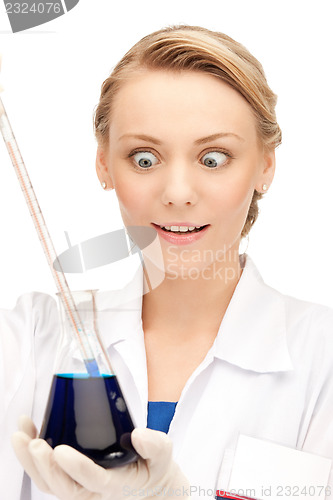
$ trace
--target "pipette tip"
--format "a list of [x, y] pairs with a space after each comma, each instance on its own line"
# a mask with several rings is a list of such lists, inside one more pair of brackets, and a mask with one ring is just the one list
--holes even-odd
[[97, 377], [101, 376], [97, 363], [95, 359], [86, 359], [84, 360], [87, 371], [90, 377]]

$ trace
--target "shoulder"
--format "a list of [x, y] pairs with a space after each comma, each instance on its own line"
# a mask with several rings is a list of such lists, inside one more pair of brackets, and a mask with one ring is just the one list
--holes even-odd
[[288, 344], [293, 352], [297, 352], [297, 357], [306, 364], [305, 360], [309, 357], [312, 362], [322, 366], [327, 365], [327, 368], [333, 369], [332, 355], [333, 349], [333, 310], [329, 307], [281, 294], [283, 300], [285, 305], [286, 331]]
[[316, 335], [318, 340], [320, 335], [326, 335], [333, 339], [333, 309], [327, 306], [322, 305], [303, 300], [277, 292], [283, 301], [285, 309], [286, 325], [287, 332], [291, 333], [301, 331], [303, 335]]
[[307, 377], [310, 376], [316, 378], [318, 382], [322, 378], [318, 374], [326, 374], [325, 378], [329, 377], [333, 379], [333, 363], [332, 359], [333, 345], [333, 309], [329, 307], [293, 297], [282, 293], [266, 285], [265, 286], [274, 302], [279, 305], [278, 309], [282, 317], [280, 324], [294, 369]]
[[45, 331], [45, 324], [52, 322], [57, 319], [57, 307], [55, 299], [51, 296], [47, 294], [38, 292], [32, 292], [21, 295], [12, 309], [0, 309], [0, 327], [2, 331], [7, 330], [8, 333], [20, 335], [20, 336], [27, 335], [28, 331], [30, 331], [31, 335], [38, 335]]
[[[328, 336], [333, 337], [333, 308], [304, 300], [282, 293], [265, 283], [256, 267], [251, 259], [248, 259], [248, 273], [250, 277], [252, 288], [257, 296], [261, 296], [265, 303], [265, 305], [270, 307], [270, 312], [278, 310], [279, 314], [283, 314], [287, 334], [291, 335], [300, 332], [304, 335], [317, 332], [317, 334], [326, 332]], [[255, 284], [255, 289], [252, 285]]]
[[321, 364], [326, 364], [326, 368], [333, 367], [332, 357], [333, 347], [333, 309], [329, 307], [296, 298], [282, 293], [265, 283], [256, 267], [251, 259], [247, 259], [245, 269], [246, 273], [245, 278], [245, 299], [243, 303], [251, 304], [252, 310], [256, 310], [256, 330], [261, 325], [268, 338], [278, 340], [287, 347], [293, 365], [309, 369], [317, 361], [318, 370]]
[[2, 315], [19, 314], [28, 314], [35, 310], [42, 309], [45, 307], [49, 307], [56, 304], [55, 300], [52, 296], [45, 293], [39, 292], [28, 292], [30, 293], [25, 293], [19, 296], [14, 307], [11, 309], [0, 308], [0, 312]]

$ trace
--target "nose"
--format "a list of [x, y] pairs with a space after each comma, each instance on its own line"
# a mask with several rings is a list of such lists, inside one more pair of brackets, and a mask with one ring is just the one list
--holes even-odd
[[193, 166], [180, 162], [174, 162], [173, 164], [169, 164], [165, 170], [165, 175], [163, 181], [162, 202], [166, 205], [182, 206], [187, 205], [191, 206], [196, 204], [198, 200], [198, 194], [196, 186], [195, 173], [193, 170]]

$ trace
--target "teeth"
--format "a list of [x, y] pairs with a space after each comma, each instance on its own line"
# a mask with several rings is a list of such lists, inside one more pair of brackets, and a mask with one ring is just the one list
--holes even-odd
[[197, 228], [198, 229], [202, 227], [200, 226], [161, 226], [160, 227], [173, 232], [185, 232], [192, 231]]

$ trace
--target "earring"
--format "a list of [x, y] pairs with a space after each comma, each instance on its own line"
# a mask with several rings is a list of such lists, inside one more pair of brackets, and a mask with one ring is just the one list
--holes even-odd
[[268, 190], [268, 188], [267, 184], [263, 184], [262, 189], [264, 192]]
[[248, 234], [245, 236], [246, 237], [241, 239], [239, 247], [239, 255], [243, 255], [246, 254], [249, 244], [249, 234]]
[[104, 189], [106, 189], [107, 185], [105, 181], [104, 180], [101, 184], [101, 187]]

